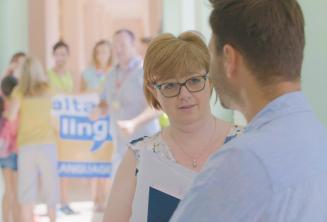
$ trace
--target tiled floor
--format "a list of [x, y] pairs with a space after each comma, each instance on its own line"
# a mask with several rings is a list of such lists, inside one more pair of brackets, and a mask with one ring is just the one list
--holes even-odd
[[[72, 179], [67, 182], [68, 187], [67, 192], [70, 203], [69, 204], [73, 210], [79, 214], [73, 215], [65, 215], [58, 211], [57, 212], [57, 222], [102, 222], [103, 213], [97, 213], [93, 212], [93, 204], [91, 201], [91, 188], [89, 179]], [[35, 222], [48, 222], [49, 220], [47, 216], [44, 216], [46, 212], [46, 208], [45, 205], [38, 205], [35, 210], [35, 215], [37, 215]]]
[[[68, 190], [70, 205], [74, 210], [78, 212], [78, 214], [74, 215], [67, 216], [58, 211], [57, 216], [57, 222], [102, 222], [103, 213], [93, 213], [93, 204], [91, 201], [91, 197], [90, 180], [86, 179], [71, 179], [68, 184]], [[35, 222], [48, 222], [49, 220], [47, 216], [45, 216], [46, 212], [46, 207], [42, 203], [35, 208]], [[3, 179], [0, 173], [0, 198], [3, 194]], [[1, 216], [2, 211], [0, 209], [0, 222], [2, 221], [2, 214]], [[0, 202], [0, 208], [1, 206], [1, 200]]]
[[[101, 213], [93, 213], [93, 203], [91, 202], [74, 202], [69, 205], [78, 213], [75, 215], [71, 215], [67, 216], [62, 214], [58, 211], [57, 218], [57, 222], [101, 222], [102, 220], [103, 214]], [[49, 220], [47, 216], [45, 216], [46, 212], [46, 208], [45, 205], [38, 205], [35, 209], [36, 221], [34, 222], [48, 222]]]

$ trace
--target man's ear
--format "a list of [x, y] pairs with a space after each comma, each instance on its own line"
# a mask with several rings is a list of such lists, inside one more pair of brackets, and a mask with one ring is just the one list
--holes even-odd
[[228, 44], [225, 44], [223, 48], [223, 63], [227, 78], [234, 78], [236, 74], [236, 70], [238, 57], [238, 52], [235, 48]]

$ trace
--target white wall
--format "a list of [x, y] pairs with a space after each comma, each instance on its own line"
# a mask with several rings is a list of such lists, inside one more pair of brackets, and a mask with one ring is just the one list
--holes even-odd
[[28, 29], [27, 14], [27, 0], [0, 0], [0, 75], [9, 63], [11, 56], [18, 51], [27, 51], [28, 39], [28, 34], [27, 27]]
[[327, 65], [326, 67], [327, 61], [327, 17], [326, 13], [327, 5], [327, 0], [316, 0], [312, 1], [304, 0], [299, 0], [300, 3], [304, 12], [306, 25], [305, 29], [306, 33], [306, 45], [304, 59], [303, 69], [302, 73], [303, 87], [304, 92], [308, 98], [313, 107], [315, 112], [327, 127]]

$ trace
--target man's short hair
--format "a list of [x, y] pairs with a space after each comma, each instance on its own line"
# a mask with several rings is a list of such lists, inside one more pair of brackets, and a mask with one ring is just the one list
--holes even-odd
[[63, 47], [66, 48], [67, 52], [69, 52], [69, 48], [68, 44], [61, 40], [57, 42], [53, 47], [53, 53], [59, 48]]
[[229, 44], [240, 52], [244, 58], [249, 68], [253, 73], [258, 81], [263, 84], [282, 81], [295, 81], [300, 79], [305, 41], [304, 28], [304, 20], [302, 11], [299, 3], [295, 0], [210, 0], [213, 6], [213, 10], [210, 16], [210, 24], [214, 34], [217, 54], [221, 53], [224, 45]]
[[135, 36], [133, 32], [128, 29], [120, 29], [115, 32], [115, 36], [122, 33], [126, 33], [130, 38], [133, 43], [135, 40]]

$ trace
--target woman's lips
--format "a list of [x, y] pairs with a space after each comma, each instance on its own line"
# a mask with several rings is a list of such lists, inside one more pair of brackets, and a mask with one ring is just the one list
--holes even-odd
[[196, 105], [185, 105], [177, 107], [182, 110], [187, 110], [191, 109]]

